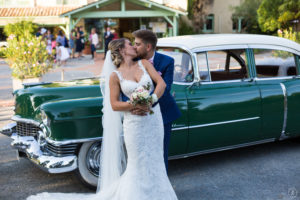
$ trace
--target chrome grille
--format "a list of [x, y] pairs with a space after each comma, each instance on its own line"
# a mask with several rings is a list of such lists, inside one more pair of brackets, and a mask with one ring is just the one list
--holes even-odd
[[38, 135], [38, 131], [41, 131], [41, 129], [37, 126], [33, 124], [21, 122], [17, 122], [16, 131], [19, 134], [17, 135], [24, 136], [36, 136]]
[[79, 144], [68, 144], [57, 146], [54, 145], [47, 142], [46, 146], [45, 146], [49, 153], [50, 153], [56, 156], [63, 156], [74, 155], [76, 152]]

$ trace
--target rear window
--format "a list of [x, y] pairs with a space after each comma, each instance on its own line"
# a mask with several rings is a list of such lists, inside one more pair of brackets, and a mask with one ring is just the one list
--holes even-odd
[[283, 77], [288, 76], [293, 76], [297, 75], [295, 58], [293, 54], [287, 51], [271, 49], [253, 49], [255, 60], [256, 69], [256, 73], [258, 78]]
[[192, 60], [190, 54], [183, 50], [178, 48], [162, 47], [158, 47], [158, 51], [163, 54], [167, 55], [173, 58], [174, 58], [174, 77], [173, 81], [175, 82], [186, 83], [192, 82], [194, 79], [194, 74], [192, 64]]

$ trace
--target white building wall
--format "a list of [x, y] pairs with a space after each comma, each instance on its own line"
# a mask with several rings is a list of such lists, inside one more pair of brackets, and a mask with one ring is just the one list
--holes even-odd
[[233, 32], [232, 28], [233, 24], [231, 18], [233, 12], [231, 8], [232, 7], [237, 6], [241, 4], [242, 0], [214, 0], [214, 4], [213, 4], [211, 13], [214, 14], [214, 33], [231, 33]]

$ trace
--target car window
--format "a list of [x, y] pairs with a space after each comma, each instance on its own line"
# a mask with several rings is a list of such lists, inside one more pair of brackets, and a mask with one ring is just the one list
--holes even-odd
[[213, 81], [239, 80], [240, 79], [248, 78], [248, 72], [246, 58], [245, 49], [235, 49], [233, 50], [211, 51], [204, 53], [199, 53], [197, 56], [198, 66], [200, 77], [202, 81], [208, 81], [210, 76], [210, 80]]
[[206, 52], [202, 53], [198, 53], [197, 56], [197, 60], [199, 75], [201, 81], [210, 81], [210, 79], [207, 63], [207, 56]]
[[174, 76], [173, 81], [176, 82], [192, 82], [194, 78], [192, 63], [191, 56], [185, 51], [179, 48], [159, 47], [158, 50], [159, 52], [174, 58]]
[[257, 77], [261, 78], [280, 77], [289, 76], [293, 76], [297, 74], [296, 69], [296, 64], [295, 59], [293, 54], [287, 51], [271, 49], [253, 49], [255, 60]]

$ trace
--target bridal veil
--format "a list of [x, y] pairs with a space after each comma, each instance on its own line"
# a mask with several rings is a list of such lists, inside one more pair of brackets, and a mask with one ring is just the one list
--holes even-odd
[[123, 144], [123, 140], [122, 117], [122, 112], [113, 111], [111, 106], [110, 99], [110, 94], [109, 81], [111, 73], [117, 69], [113, 63], [111, 57], [111, 51], [108, 51], [104, 63], [101, 75], [100, 82], [100, 86], [103, 97], [103, 110], [102, 108], [103, 115], [102, 119], [103, 133], [103, 137], [101, 151], [100, 166], [97, 193], [101, 192], [108, 187], [113, 183], [119, 179], [124, 170], [124, 166], [126, 166], [126, 160], [124, 148]]

